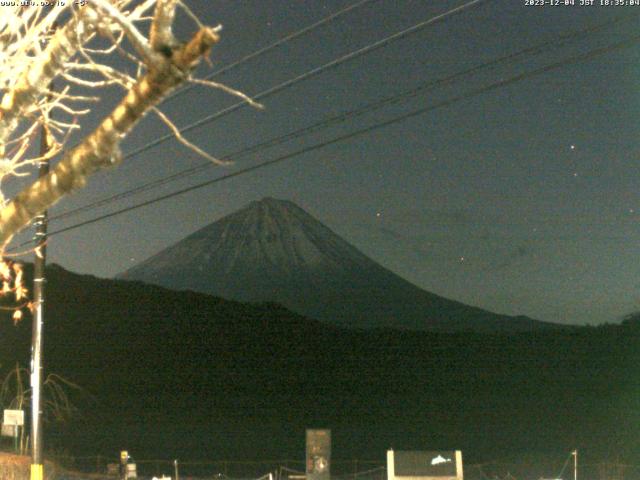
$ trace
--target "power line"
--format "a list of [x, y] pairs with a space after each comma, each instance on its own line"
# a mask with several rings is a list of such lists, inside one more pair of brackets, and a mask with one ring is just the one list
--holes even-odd
[[[516, 83], [525, 79], [540, 75], [556, 69], [590, 59], [620, 49], [629, 47], [640, 40], [640, 34], [620, 42], [565, 59], [488, 85], [468, 92], [433, 105], [414, 110], [387, 120], [323, 142], [289, 153], [268, 161], [213, 179], [127, 207], [51, 232], [49, 236], [60, 234], [72, 230], [152, 204], [251, 172], [282, 162], [291, 158], [369, 133], [440, 108], [446, 107], [458, 102]], [[32, 243], [28, 241], [21, 245]]]
[[[214, 71], [204, 77], [206, 79], [211, 79], [229, 71], [251, 60], [267, 53], [286, 43], [304, 35], [312, 31], [321, 26], [328, 24], [343, 15], [367, 4], [378, 0], [362, 0], [352, 5], [346, 7], [316, 22], [286, 36], [241, 58]], [[173, 99], [195, 88], [195, 85], [190, 85], [174, 92], [163, 100], [163, 103]]]
[[[335, 115], [311, 125], [259, 143], [224, 156], [222, 160], [235, 159], [285, 142], [340, 122], [348, 120], [429, 91], [437, 87], [452, 84], [486, 69], [517, 61], [527, 56], [543, 53], [547, 47], [558, 49], [570, 42], [587, 34], [602, 30], [613, 25], [639, 18], [640, 14], [631, 16], [617, 17], [610, 21], [605, 22], [576, 31], [559, 35], [549, 40], [490, 61], [455, 73], [446, 77], [426, 82], [410, 90], [365, 105], [357, 109]], [[139, 186], [76, 208], [52, 217], [51, 220], [57, 220], [74, 216], [78, 214], [152, 189], [186, 177], [215, 166], [208, 162], [144, 184]]]
[[[464, 4], [449, 10], [382, 39], [331, 61], [252, 96], [252, 100], [259, 101], [294, 85], [340, 65], [348, 61], [362, 56], [383, 47], [392, 42], [406, 37], [417, 32], [426, 27], [446, 20], [468, 9], [488, 0], [472, 0]], [[247, 105], [247, 101], [240, 101], [226, 108], [183, 127], [178, 130], [181, 134], [229, 114]], [[123, 159], [128, 159], [175, 137], [175, 133], [168, 133], [124, 155]]]

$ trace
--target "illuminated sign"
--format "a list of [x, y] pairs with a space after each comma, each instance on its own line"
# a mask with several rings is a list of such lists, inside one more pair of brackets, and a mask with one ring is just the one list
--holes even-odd
[[397, 451], [389, 450], [387, 453], [387, 474], [388, 480], [463, 480], [463, 475], [462, 458], [461, 451]]
[[21, 426], [25, 425], [24, 424], [24, 410], [13, 410], [5, 409], [4, 412], [3, 425]]
[[306, 429], [306, 474], [307, 480], [330, 480], [331, 441], [331, 431], [327, 429]]

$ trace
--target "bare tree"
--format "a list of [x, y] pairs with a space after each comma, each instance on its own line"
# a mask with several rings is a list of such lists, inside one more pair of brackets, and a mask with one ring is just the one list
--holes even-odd
[[[44, 391], [43, 412], [45, 421], [63, 423], [71, 419], [79, 410], [71, 400], [70, 395], [71, 391], [84, 393], [78, 385], [56, 374], [49, 374], [43, 383]], [[15, 368], [11, 369], [0, 381], [0, 406], [6, 409], [25, 410], [31, 401], [32, 390], [29, 386], [29, 369], [16, 364]], [[22, 454], [26, 453], [28, 440], [24, 429], [21, 429], [19, 445]]]
[[[0, 214], [0, 244], [4, 245], [38, 214], [75, 189], [81, 188], [92, 173], [118, 163], [121, 158], [120, 143], [147, 112], [154, 111], [173, 129], [179, 140], [212, 160], [216, 160], [184, 139], [166, 116], [155, 107], [161, 99], [182, 83], [190, 81], [220, 87], [251, 102], [247, 97], [236, 91], [218, 84], [191, 78], [192, 71], [218, 40], [219, 27], [204, 27], [180, 0], [87, 0], [83, 2], [63, 2], [53, 7], [7, 7], [0, 19], [0, 87], [4, 92], [0, 106], [0, 183], [10, 177], [24, 174], [24, 170], [38, 162], [40, 158], [24, 158], [37, 125], [46, 125], [54, 147], [48, 157], [63, 151], [68, 134], [79, 127], [77, 117], [90, 111], [73, 106], [77, 103], [98, 100], [100, 89], [116, 83], [125, 89], [125, 94], [118, 106], [89, 134], [74, 148], [64, 151], [61, 159], [46, 178], [36, 181], [10, 201], [2, 200], [3, 205]], [[196, 33], [187, 42], [180, 42], [174, 36], [172, 28], [177, 7], [184, 8], [199, 27]], [[135, 78], [100, 60], [102, 56], [117, 53], [137, 64], [139, 73]], [[97, 36], [111, 41], [109, 48], [93, 49], [86, 46]], [[96, 95], [90, 97], [72, 94], [74, 84], [96, 90]], [[48, 91], [49, 82], [58, 77], [63, 78], [67, 86], [57, 92]], [[70, 116], [70, 120], [51, 120], [48, 114], [56, 109]], [[151, 24], [147, 38], [137, 26], [147, 20]], [[53, 24], [66, 18], [60, 27], [52, 31]], [[92, 79], [83, 78], [83, 73], [92, 74]]]
[[[75, 2], [67, 0], [50, 7], [32, 6], [4, 7], [0, 19], [0, 82], [2, 97], [0, 104], [0, 186], [12, 177], [27, 175], [44, 158], [31, 154], [30, 145], [40, 126], [45, 127], [50, 150], [45, 157], [52, 158], [60, 153], [61, 158], [47, 176], [34, 182], [9, 201], [0, 193], [0, 254], [15, 234], [29, 224], [33, 218], [74, 190], [84, 186], [89, 176], [97, 171], [117, 164], [121, 160], [120, 143], [147, 112], [152, 111], [173, 130], [178, 140], [212, 161], [218, 161], [187, 141], [164, 113], [157, 109], [157, 104], [181, 83], [190, 81], [220, 87], [253, 103], [250, 99], [236, 91], [218, 84], [192, 78], [192, 72], [218, 40], [220, 27], [205, 27], [181, 0], [90, 0]], [[68, 137], [81, 127], [79, 119], [91, 110], [87, 107], [100, 98], [101, 92], [113, 85], [119, 85], [125, 91], [122, 100], [94, 131], [87, 134], [74, 148], [66, 149]], [[173, 27], [177, 7], [184, 9], [197, 26], [195, 34], [183, 43], [174, 37]], [[123, 69], [117, 69], [107, 59], [117, 54], [137, 65], [137, 76], [131, 76]], [[6, 266], [0, 273], [9, 290], [25, 294], [24, 288]], [[63, 87], [51, 92], [49, 87], [54, 79]], [[140, 28], [145, 22], [150, 24], [147, 37]], [[89, 96], [76, 93], [78, 89], [92, 92]], [[56, 110], [55, 120], [50, 114]]]

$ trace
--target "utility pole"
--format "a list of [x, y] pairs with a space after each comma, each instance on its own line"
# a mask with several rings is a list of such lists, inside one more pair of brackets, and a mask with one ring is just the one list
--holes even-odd
[[[30, 480], [44, 480], [42, 453], [43, 449], [42, 430], [42, 386], [43, 382], [42, 375], [43, 327], [44, 319], [46, 250], [47, 234], [47, 210], [35, 218], [35, 243], [34, 276], [34, 309], [32, 325], [31, 370], [31, 385], [32, 389], [31, 404], [31, 453], [32, 457]], [[45, 116], [41, 130], [40, 156], [45, 157], [52, 147], [52, 141]], [[49, 173], [49, 160], [42, 157], [39, 163], [38, 175], [40, 179]], [[53, 90], [53, 84], [50, 84], [50, 90]]]

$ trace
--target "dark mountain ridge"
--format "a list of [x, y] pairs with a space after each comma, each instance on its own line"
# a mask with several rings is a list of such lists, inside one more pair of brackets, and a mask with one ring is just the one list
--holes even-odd
[[[45, 335], [45, 371], [61, 374], [83, 386], [94, 397], [79, 399], [83, 416], [64, 428], [47, 429], [47, 447], [67, 450], [76, 455], [114, 455], [125, 446], [139, 458], [228, 459], [303, 458], [304, 428], [319, 426], [333, 428], [335, 457], [383, 458], [385, 449], [463, 448], [468, 462], [526, 452], [562, 453], [578, 446], [583, 454], [599, 459], [613, 452], [620, 458], [633, 459], [637, 452], [635, 430], [620, 426], [637, 424], [640, 409], [636, 382], [640, 353], [640, 329], [630, 326], [567, 329], [506, 334], [415, 332], [386, 329], [363, 330], [345, 329], [301, 317], [276, 304], [243, 304], [189, 291], [179, 292], [137, 282], [100, 279], [51, 266], [48, 271]], [[0, 336], [8, 348], [0, 349], [0, 364], [10, 368], [17, 360], [27, 366], [31, 325], [27, 318], [15, 328], [8, 316], [0, 324]]]
[[215, 222], [121, 274], [118, 278], [138, 280], [175, 289], [197, 291], [240, 301], [273, 301], [303, 315], [347, 327], [363, 328], [384, 327], [438, 331], [523, 331], [556, 326], [523, 316], [511, 316], [498, 314], [447, 299], [419, 288], [373, 261], [292, 202], [265, 198]]

